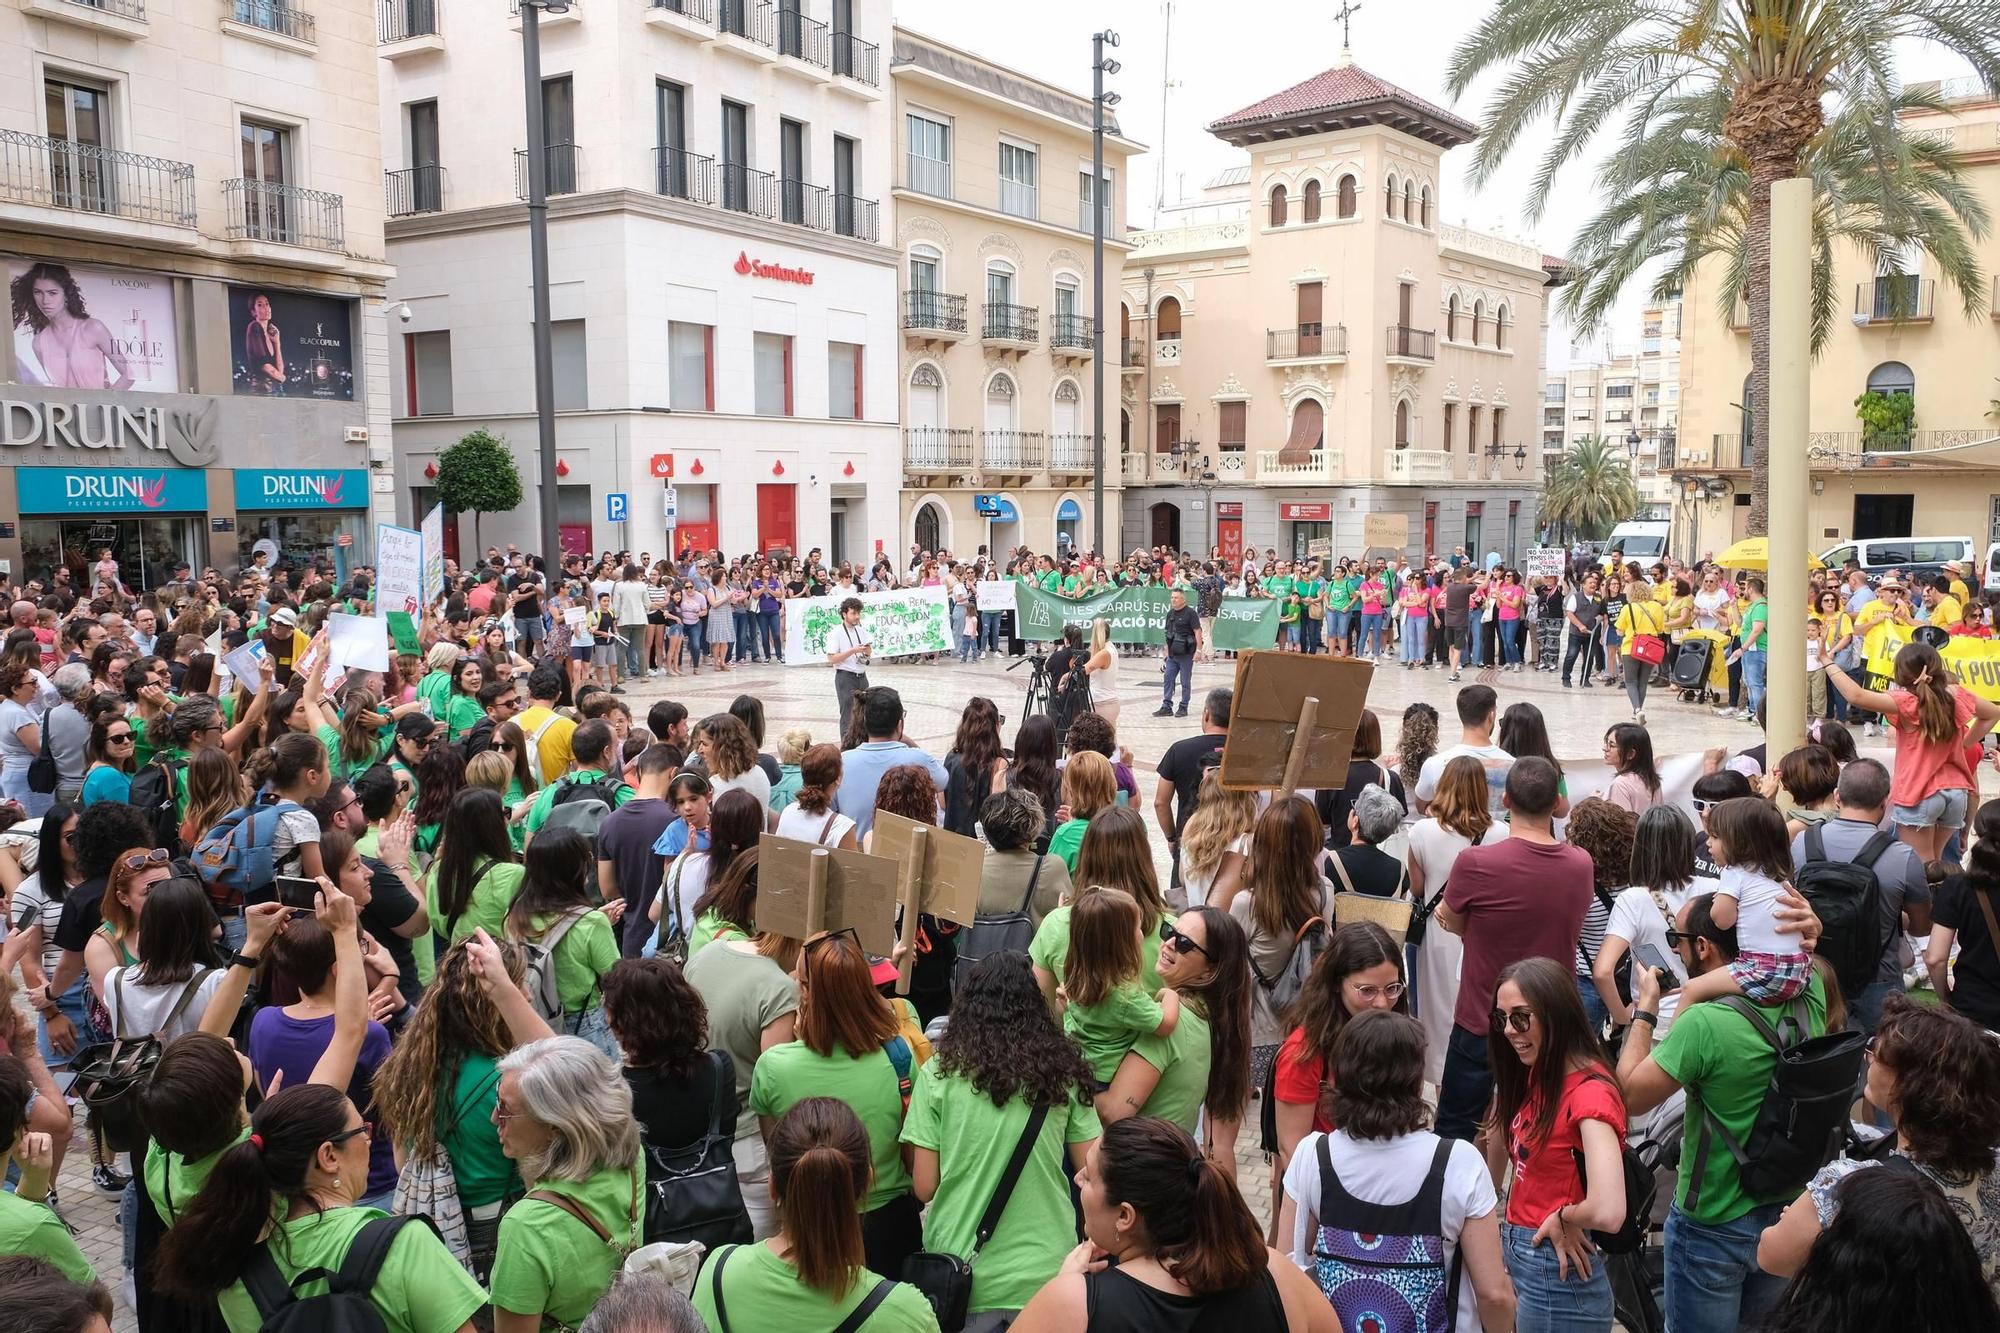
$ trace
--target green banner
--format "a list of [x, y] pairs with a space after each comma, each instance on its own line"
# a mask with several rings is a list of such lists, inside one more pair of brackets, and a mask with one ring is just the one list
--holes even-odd
[[1281, 600], [1274, 598], [1224, 598], [1212, 625], [1210, 649], [1218, 651], [1264, 651], [1275, 647], [1280, 622]]
[[1046, 642], [1059, 638], [1062, 625], [1075, 624], [1084, 630], [1087, 641], [1092, 623], [1099, 618], [1108, 619], [1113, 643], [1165, 644], [1165, 617], [1170, 606], [1170, 590], [1160, 585], [1135, 585], [1116, 588], [1097, 594], [1075, 598], [1048, 593], [1024, 583], [1016, 584], [1017, 633], [1024, 640]]

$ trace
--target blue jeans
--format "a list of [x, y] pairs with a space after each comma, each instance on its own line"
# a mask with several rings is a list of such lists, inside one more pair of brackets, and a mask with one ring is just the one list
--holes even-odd
[[[69, 1020], [75, 1031], [76, 1049], [80, 1050], [92, 1040], [87, 1021], [87, 997], [89, 993], [89, 979], [87, 974], [80, 974], [69, 990], [56, 998], [56, 1005], [61, 1015]], [[38, 1015], [36, 1020], [38, 1048], [45, 1064], [52, 1074], [61, 1075], [67, 1068], [71, 1056], [57, 1054], [50, 1044], [47, 1032], [47, 1021]], [[67, 1079], [58, 1076], [57, 1087], [66, 1087]]]
[[1513, 620], [1502, 620], [1498, 622], [1498, 630], [1503, 662], [1508, 665], [1518, 665], [1521, 660], [1521, 631], [1524, 621], [1518, 618]]
[[1329, 613], [1332, 626], [1332, 642], [1338, 652], [1345, 653], [1351, 650], [1351, 635], [1357, 614], [1351, 610], [1334, 610]]
[[[1501, 1221], [1500, 1230], [1505, 1261], [1517, 1298], [1516, 1333], [1609, 1333], [1615, 1312], [1608, 1274], [1601, 1255], [1594, 1262], [1590, 1278], [1582, 1278], [1574, 1267], [1566, 1280], [1559, 1275], [1559, 1263], [1553, 1244], [1533, 1245], [1535, 1230]], [[1734, 1323], [1703, 1326], [1704, 1333], [1733, 1329]]]
[[734, 639], [728, 658], [731, 662], [754, 661], [758, 656], [755, 626], [756, 618], [755, 613], [740, 611], [732, 612]]
[[757, 612], [755, 617], [759, 632], [763, 656], [768, 661], [782, 660], [783, 647], [782, 608], [773, 610]]
[[1308, 654], [1318, 654], [1324, 650], [1324, 620], [1315, 620], [1302, 612], [1301, 631], [1301, 650]]
[[707, 639], [705, 623], [700, 620], [692, 624], [684, 624], [684, 638], [686, 642], [686, 652], [692, 655], [694, 668], [698, 670], [701, 659], [707, 650]]
[[643, 622], [635, 625], [621, 624], [617, 630], [626, 641], [621, 645], [624, 675], [630, 678], [644, 676], [646, 668], [645, 656], [646, 652], [647, 626]]
[[1742, 654], [1743, 679], [1746, 706], [1753, 714], [1763, 704], [1766, 686], [1767, 649], [1751, 649]]
[[1601, 1036], [1609, 1022], [1609, 1010], [1591, 978], [1577, 976], [1576, 983], [1587, 1018], [1593, 1032]]
[[1175, 683], [1177, 676], [1180, 684], [1180, 709], [1185, 710], [1188, 706], [1191, 692], [1193, 659], [1191, 655], [1187, 656], [1168, 655], [1165, 659], [1162, 708], [1171, 707]]
[[1365, 613], [1361, 614], [1361, 650], [1364, 655], [1373, 656], [1380, 654], [1384, 642], [1384, 615], [1380, 613]]
[[1712, 1225], [1696, 1223], [1676, 1205], [1670, 1210], [1665, 1226], [1665, 1311], [1668, 1333], [1702, 1333], [1755, 1325], [1784, 1290], [1784, 1281], [1757, 1268], [1756, 1255], [1760, 1234], [1779, 1220], [1786, 1204], [1776, 1203], [1759, 1207], [1731, 1221]]
[[1900, 993], [1903, 989], [1900, 981], [1871, 983], [1848, 996], [1848, 1013], [1853, 1023], [1861, 1032], [1872, 1036], [1878, 1027], [1886, 1000], [1891, 994]]
[[1455, 1024], [1448, 1042], [1446, 1061], [1440, 1088], [1435, 1131], [1442, 1137], [1472, 1140], [1487, 1112], [1494, 1086], [1485, 1034], [1472, 1032]]
[[979, 611], [980, 631], [979, 642], [983, 651], [997, 656], [1000, 652], [1000, 629], [1003, 612], [997, 611]]
[[1429, 617], [1406, 616], [1400, 646], [1400, 658], [1403, 662], [1412, 664], [1424, 662], [1427, 650]]

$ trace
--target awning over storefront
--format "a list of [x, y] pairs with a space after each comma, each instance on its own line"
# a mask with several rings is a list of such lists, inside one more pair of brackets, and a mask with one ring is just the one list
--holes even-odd
[[1074, 499], [1065, 499], [1059, 506], [1056, 516], [1058, 522], [1071, 522], [1082, 521], [1082, 512], [1080, 507]]

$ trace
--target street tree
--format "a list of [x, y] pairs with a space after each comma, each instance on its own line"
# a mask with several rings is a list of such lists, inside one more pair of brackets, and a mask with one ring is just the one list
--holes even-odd
[[524, 490], [520, 473], [505, 439], [477, 428], [443, 451], [438, 458], [436, 484], [439, 499], [448, 513], [472, 512], [475, 517], [475, 548], [483, 549], [483, 537], [480, 531], [481, 516], [488, 512], [511, 512], [523, 502]]
[[1617, 523], [1631, 518], [1639, 508], [1639, 495], [1629, 462], [1623, 450], [1600, 436], [1583, 436], [1563, 454], [1557, 464], [1545, 472], [1541, 509], [1545, 522], [1560, 526], [1568, 535], [1591, 540], [1605, 538]]

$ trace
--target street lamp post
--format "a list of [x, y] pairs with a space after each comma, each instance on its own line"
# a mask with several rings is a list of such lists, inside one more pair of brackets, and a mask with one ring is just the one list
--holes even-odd
[[1106, 314], [1104, 303], [1104, 258], [1106, 199], [1103, 168], [1106, 107], [1117, 105], [1118, 94], [1104, 90], [1104, 75], [1120, 72], [1121, 64], [1105, 55], [1105, 48], [1119, 46], [1118, 34], [1107, 29], [1093, 35], [1093, 173], [1092, 180], [1093, 302], [1095, 307], [1093, 330], [1093, 542], [1100, 556], [1107, 558], [1114, 552], [1106, 537], [1104, 488], [1105, 446], [1105, 388], [1104, 333]]
[[558, 460], [553, 401], [553, 377], [546, 188], [546, 150], [541, 91], [539, 20], [542, 11], [560, 15], [570, 8], [568, 0], [520, 0], [526, 122], [529, 237], [530, 241], [534, 371], [539, 465], [539, 495], [542, 554], [552, 577], [560, 568], [561, 554], [558, 495]]

